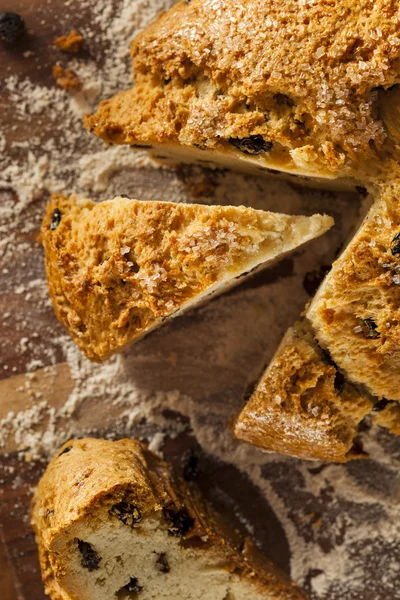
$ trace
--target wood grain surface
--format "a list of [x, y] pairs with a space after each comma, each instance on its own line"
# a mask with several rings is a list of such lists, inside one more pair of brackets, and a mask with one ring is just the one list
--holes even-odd
[[[44, 598], [38, 567], [35, 544], [26, 518], [31, 494], [31, 481], [37, 481], [39, 469], [36, 465], [26, 465], [26, 472], [15, 457], [6, 458], [2, 457], [0, 466], [1, 482], [0, 534], [2, 543], [0, 547], [0, 595], [3, 600], [12, 600], [30, 598], [34, 600]], [[24, 17], [27, 27], [27, 34], [18, 44], [10, 46], [0, 42], [0, 128], [6, 133], [13, 124], [13, 105], [1, 84], [8, 75], [16, 74], [21, 77], [29, 76], [35, 83], [42, 85], [53, 85], [52, 66], [59, 58], [59, 54], [52, 44], [53, 37], [64, 33], [86, 21], [89, 12], [83, 10], [67, 17], [63, 0], [53, 0], [46, 2], [39, 0], [9, 1], [0, 0], [0, 11], [18, 12]], [[15, 351], [21, 336], [12, 319], [6, 324], [0, 325], [0, 337], [7, 341], [0, 358], [0, 411], [3, 416], [11, 409], [15, 411], [26, 406], [31, 400], [24, 394], [15, 393], [19, 380], [12, 381], [16, 374], [25, 372], [26, 357], [18, 356]], [[3, 314], [18, 306], [31, 322], [35, 319], [35, 309], [31, 306], [25, 306], [17, 296], [11, 297], [3, 292], [0, 296], [0, 313]], [[9, 139], [26, 141], [33, 133], [31, 123], [22, 123]], [[31, 274], [36, 262], [38, 272], [42, 270], [41, 255], [38, 245], [36, 254], [30, 256], [31, 262]], [[9, 471], [17, 468], [19, 477], [27, 484], [13, 491], [14, 474]], [[58, 326], [50, 313], [49, 326]], [[10, 227], [18, 228], [18, 224], [9, 223]], [[34, 211], [27, 218], [36, 218]], [[4, 289], [0, 278], [0, 290]], [[6, 371], [3, 367], [4, 363], [9, 367]], [[47, 325], [41, 322], [43, 328]], [[15, 505], [20, 509], [15, 511]]]
[[[0, 418], [31, 408], [41, 401], [56, 409], [62, 406], [75, 385], [60, 338], [65, 333], [49, 306], [34, 291], [29, 295], [18, 293], [18, 288], [44, 276], [43, 251], [36, 240], [47, 198], [42, 194], [24, 210], [16, 223], [11, 214], [4, 224], [19, 242], [26, 242], [29, 249], [23, 258], [0, 260], [0, 318], [0, 330]], [[205, 402], [207, 409], [215, 402], [230, 402], [229, 392], [237, 392], [238, 399], [232, 410], [236, 410], [242, 401], [247, 364], [251, 364], [255, 375], [263, 366], [267, 349], [270, 356], [280, 337], [270, 340], [270, 331], [260, 332], [262, 316], [270, 305], [261, 297], [259, 305], [245, 304], [245, 291], [275, 284], [279, 279], [292, 277], [296, 262], [290, 258], [241, 287], [242, 296], [236, 296], [238, 321], [244, 311], [249, 321], [242, 333], [242, 347], [231, 349], [225, 373], [218, 362], [207, 361], [207, 346], [214, 343], [212, 307], [207, 322], [198, 314], [183, 317], [142, 342], [138, 351], [134, 347], [126, 360], [126, 368], [135, 384], [144, 389], [170, 390], [176, 388]], [[320, 544], [322, 556], [336, 546], [339, 556], [348, 523], [374, 522], [381, 513], [381, 502], [389, 496], [398, 507], [400, 495], [400, 483], [392, 473], [400, 460], [400, 443], [385, 432], [378, 432], [378, 439], [390, 460], [367, 460], [340, 466], [335, 484], [323, 478], [326, 466], [289, 459], [274, 463], [266, 461], [260, 470], [288, 516], [289, 528], [302, 535], [310, 546]], [[9, 142], [25, 142], [41, 128], [49, 125], [37, 119], [20, 119], [15, 128], [15, 107], [9, 93], [2, 84], [6, 77], [14, 74], [43, 86], [54, 87], [52, 67], [61, 57], [52, 44], [53, 37], [90, 23], [90, 1], [79, 11], [63, 0], [0, 0], [0, 10], [16, 11], [25, 17], [28, 33], [17, 45], [9, 47], [0, 42], [0, 129], [6, 133], [8, 155], [18, 161], [18, 152]], [[27, 442], [13, 437], [0, 451], [0, 600], [44, 600], [34, 537], [29, 524], [29, 505], [33, 490], [46, 464], [21, 451]], [[183, 416], [169, 412], [164, 418], [181, 420], [183, 432], [174, 439], [167, 439], [162, 450], [178, 471], [183, 468], [186, 449], [194, 448], [199, 452], [200, 472], [198, 483], [206, 497], [212, 502], [245, 533], [250, 525], [260, 546], [281, 567], [289, 573], [290, 551], [284, 528], [258, 487], [235, 466], [221, 463], [202, 454]], [[397, 600], [385, 578], [393, 561], [399, 561], [398, 551], [388, 539], [378, 545], [372, 536], [362, 538], [355, 552], [362, 562], [358, 575], [366, 581], [361, 597], [345, 593], [340, 586], [325, 600]], [[187, 192], [187, 200], [195, 200], [197, 191], [191, 185], [188, 167], [175, 172], [142, 169], [135, 173], [135, 197], [150, 200], [158, 189], [160, 197], [171, 199], [178, 183]], [[71, 418], [72, 430], [79, 432], [91, 429], [96, 436], [110, 435], [118, 412], [99, 394], [91, 401], [87, 400]], [[348, 222], [358, 216], [358, 204], [347, 205], [348, 197], [338, 200], [326, 195], [325, 205], [346, 206], [345, 217], [338, 216], [338, 226], [343, 228], [342, 244], [351, 231]], [[359, 503], [340, 498], [339, 493], [349, 477], [369, 493], [367, 500], [359, 493]], [[283, 332], [304, 305], [303, 290], [293, 290], [293, 308], [281, 326]], [[129, 435], [149, 440], [154, 433], [144, 421], [132, 425]], [[102, 41], [94, 35], [90, 42], [90, 57], [100, 63], [103, 59]], [[322, 572], [319, 564], [310, 564], [305, 588], [311, 590], [311, 580]], [[309, 478], [315, 489], [313, 495], [303, 489], [303, 476]], [[310, 196], [308, 214], [320, 210], [318, 200]], [[12, 190], [0, 190], [0, 199], [17, 200]], [[234, 313], [226, 322], [226, 331], [237, 326]], [[21, 230], [21, 222], [28, 220], [33, 226], [29, 234]], [[41, 367], [27, 374], [27, 365], [34, 359]], [[198, 348], [197, 335], [207, 342]], [[279, 311], [281, 299], [277, 297], [274, 308]], [[32, 341], [26, 345], [20, 344], [23, 337]], [[333, 259], [340, 247], [332, 248]], [[37, 429], [40, 436], [43, 423]], [[264, 189], [260, 183], [260, 197]], [[224, 340], [219, 340], [224, 351]]]

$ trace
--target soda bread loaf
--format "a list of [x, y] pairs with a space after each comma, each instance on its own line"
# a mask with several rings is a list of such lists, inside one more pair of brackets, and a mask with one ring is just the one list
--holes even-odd
[[325, 232], [334, 223], [330, 217], [318, 215], [310, 217], [282, 215], [244, 207], [214, 206], [131, 200], [120, 198], [96, 204], [85, 198], [54, 196], [48, 206], [41, 232], [50, 297], [57, 315], [86, 356], [95, 361], [102, 361], [112, 353], [139, 339], [166, 321], [211, 296], [225, 291], [238, 283], [251, 272], [270, 264], [304, 243]]
[[87, 118], [86, 127], [108, 142], [143, 146], [160, 158], [171, 158], [177, 162], [194, 162], [218, 164], [239, 169], [271, 170], [335, 182], [340, 178], [346, 184], [391, 176], [399, 171], [399, 92], [395, 85], [399, 83], [400, 21], [399, 4], [390, 0], [316, 0], [309, 2], [294, 0], [244, 0], [182, 0], [161, 16], [134, 39], [131, 48], [135, 83], [133, 87], [101, 103], [96, 114]]
[[392, 183], [381, 190], [360, 229], [329, 272], [313, 300], [306, 314], [322, 347], [327, 348], [332, 358], [345, 373], [347, 378], [352, 382], [364, 384], [369, 392], [380, 398], [400, 401], [399, 375], [400, 371], [400, 186]]
[[304, 594], [248, 542], [243, 544], [239, 536], [202, 498], [197, 490], [176, 476], [168, 465], [136, 441], [124, 439], [116, 442], [94, 439], [83, 439], [66, 443], [49, 465], [33, 497], [31, 516], [39, 549], [40, 561], [46, 592], [53, 600], [115, 600], [119, 599], [164, 600], [305, 600]]
[[314, 339], [311, 327], [303, 319], [288, 330], [271, 362], [235, 423], [234, 430], [236, 438], [270, 451], [275, 451], [303, 458], [337, 462], [342, 462], [366, 456], [357, 440], [358, 425], [366, 415], [371, 412], [373, 404], [367, 394], [348, 383], [327, 354], [323, 352]]

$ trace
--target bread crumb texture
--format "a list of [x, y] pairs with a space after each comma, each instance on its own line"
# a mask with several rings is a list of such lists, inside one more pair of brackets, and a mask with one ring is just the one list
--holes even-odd
[[400, 400], [399, 372], [400, 366], [400, 225], [399, 188], [398, 183], [384, 187], [361, 227], [340, 258], [336, 261], [312, 303], [307, 315], [315, 330], [319, 342], [328, 349], [334, 361], [344, 370], [351, 381], [364, 384], [373, 395], [390, 400]]
[[322, 233], [331, 226], [333, 219], [324, 216], [298, 217], [266, 212], [244, 207], [195, 205], [158, 202], [137, 201], [120, 198], [96, 204], [89, 200], [75, 197], [54, 196], [48, 207], [42, 228], [42, 239], [46, 254], [46, 267], [50, 293], [57, 316], [89, 358], [99, 360], [143, 335], [167, 318], [206, 295], [226, 289], [237, 278], [263, 263], [270, 261]]
[[390, 402], [381, 410], [375, 414], [373, 420], [374, 424], [384, 427], [390, 430], [394, 435], [400, 435], [400, 405], [394, 402]]
[[226, 152], [261, 162], [266, 158], [278, 168], [312, 172], [324, 177], [352, 176], [362, 180], [398, 171], [398, 111], [392, 97], [399, 94], [395, 86], [399, 81], [400, 38], [399, 33], [400, 11], [398, 3], [388, 0], [319, 0], [312, 2], [297, 0], [246, 1], [238, 3], [234, 0], [194, 0], [179, 2], [133, 40], [131, 50], [133, 61], [135, 86], [100, 104], [97, 114], [86, 119], [88, 127], [105, 140], [118, 143], [140, 143], [179, 144]]
[[329, 357], [324, 355], [313, 339], [311, 329], [303, 322], [299, 322], [286, 333], [277, 352], [240, 415], [235, 425], [235, 435], [240, 439], [267, 450], [294, 455], [301, 458], [341, 462], [365, 456], [356, 443], [357, 428], [363, 417], [371, 411], [372, 403], [367, 396], [346, 382]]
[[75, 54], [81, 50], [83, 42], [83, 37], [77, 30], [73, 29], [68, 34], [60, 36], [55, 38], [53, 42], [55, 47], [64, 52]]
[[245, 597], [251, 600], [304, 600], [305, 596], [286, 576], [281, 573], [249, 542], [245, 542], [202, 498], [196, 488], [188, 486], [174, 474], [169, 466], [141, 444], [133, 440], [108, 441], [88, 438], [67, 442], [52, 460], [39, 484], [32, 503], [32, 523], [37, 536], [42, 571], [46, 592], [54, 600], [92, 600], [131, 599], [139, 597], [143, 600], [183, 598], [189, 600], [238, 600]]
[[75, 92], [80, 90], [82, 86], [82, 83], [76, 73], [70, 69], [64, 69], [61, 65], [57, 64], [53, 66], [53, 75], [58, 85], [67, 91], [71, 92]]

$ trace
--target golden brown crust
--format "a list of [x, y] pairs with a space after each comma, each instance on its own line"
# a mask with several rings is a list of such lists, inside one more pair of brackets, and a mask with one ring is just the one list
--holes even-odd
[[134, 440], [120, 440], [116, 442], [94, 439], [67, 441], [49, 464], [36, 490], [32, 504], [31, 517], [39, 548], [43, 578], [52, 600], [69, 600], [70, 596], [58, 585], [58, 579], [63, 576], [54, 547], [59, 536], [75, 523], [84, 518], [95, 519], [97, 507], [108, 508], [122, 501], [133, 503], [139, 510], [143, 521], [154, 514], [168, 515], [168, 511], [184, 509], [194, 520], [193, 528], [185, 536], [185, 545], [197, 541], [205, 547], [217, 548], [224, 566], [255, 585], [258, 592], [265, 592], [265, 597], [277, 600], [299, 600], [305, 597], [301, 591], [253, 548], [249, 548], [241, 555], [238, 536], [202, 498], [195, 487], [190, 488], [178, 477], [167, 464]]
[[352, 382], [364, 384], [373, 395], [390, 400], [400, 400], [399, 372], [400, 362], [400, 190], [397, 184], [384, 187], [360, 229], [341, 256], [334, 264], [308, 310], [307, 315], [321, 344], [329, 349], [333, 359]]
[[[134, 87], [101, 104], [96, 115], [88, 118], [88, 126], [106, 141], [155, 145], [156, 149], [176, 149], [177, 145], [200, 148], [212, 160], [222, 154], [254, 162], [258, 165], [310, 176], [342, 178], [373, 182], [399, 177], [400, 81], [398, 67], [400, 52], [400, 15], [397, 4], [389, 0], [317, 0], [311, 3], [288, 0], [273, 0], [269, 2], [224, 0], [194, 0], [178, 3], [138, 36], [131, 43], [135, 81]], [[390, 245], [400, 229], [396, 192], [388, 202], [378, 201], [370, 215], [370, 221], [337, 262], [308, 314], [317, 331], [318, 339], [332, 354], [334, 360], [352, 381], [365, 384], [372, 394], [400, 400], [397, 376], [400, 367], [399, 299], [400, 275], [395, 269], [397, 258], [390, 254]], [[304, 388], [326, 377], [322, 392], [329, 399], [332, 366], [298, 353], [300, 346], [296, 343], [289, 358], [298, 369], [306, 363]], [[345, 460], [354, 437], [357, 418], [346, 433], [334, 434], [323, 453], [333, 452], [337, 460]], [[285, 451], [285, 443], [278, 444], [279, 426], [287, 422], [288, 414], [270, 407], [271, 444]], [[322, 426], [316, 419], [314, 435], [322, 428], [325, 442], [337, 425]], [[284, 360], [281, 366], [284, 385], [291, 379]], [[342, 405], [334, 420], [349, 419]], [[301, 426], [309, 430], [313, 419], [303, 419]], [[242, 140], [255, 144], [258, 148], [240, 145]], [[346, 384], [344, 393], [355, 395]], [[300, 447], [293, 448], [294, 453], [303, 452]], [[246, 428], [251, 428], [250, 415]]]
[[[269, 146], [263, 155], [276, 162], [275, 168], [305, 169], [326, 176], [353, 176], [358, 179], [376, 177], [384, 170], [397, 169], [398, 148], [378, 114], [380, 99], [385, 103], [385, 90], [399, 82], [397, 63], [400, 55], [399, 16], [397, 4], [389, 0], [318, 0], [312, 4], [289, 0], [273, 0], [269, 2], [224, 0], [193, 0], [179, 2], [135, 38], [131, 46], [136, 86], [102, 103], [96, 115], [87, 118], [88, 127], [105, 140], [120, 143], [176, 143], [241, 154], [230, 142], [260, 135]], [[384, 116], [390, 120], [390, 108]]]
[[297, 217], [264, 212], [245, 207], [213, 206], [137, 201], [120, 198], [98, 204], [85, 199], [54, 196], [47, 208], [41, 235], [46, 254], [46, 269], [50, 295], [57, 315], [89, 359], [102, 361], [111, 353], [140, 338], [173, 314], [212, 292], [223, 291], [245, 272], [290, 250], [322, 233], [332, 225], [332, 218], [323, 216]]
[[347, 383], [331, 361], [322, 352], [313, 340], [312, 334], [305, 322], [299, 322], [287, 332], [278, 350], [249, 400], [236, 421], [234, 432], [239, 439], [268, 450], [297, 456], [302, 458], [338, 462], [343, 462], [356, 458], [366, 457], [356, 445], [357, 427], [363, 417], [371, 411], [372, 404], [368, 397]]
[[395, 435], [400, 435], [400, 404], [393, 402], [387, 404], [384, 408], [375, 414], [373, 418], [373, 423], [380, 426], [385, 428]]

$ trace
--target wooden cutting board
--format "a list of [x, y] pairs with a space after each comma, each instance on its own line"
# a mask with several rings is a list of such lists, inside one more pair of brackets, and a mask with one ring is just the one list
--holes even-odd
[[[11, 259], [0, 261], [0, 420], [11, 411], [17, 413], [35, 405], [39, 399], [56, 408], [62, 406], [73, 388], [74, 383], [62, 349], [54, 340], [64, 333], [50, 308], [16, 291], [36, 278], [43, 278], [43, 255], [40, 245], [35, 242], [46, 198], [39, 197], [21, 214], [21, 219], [31, 221], [35, 226], [29, 235], [20, 230], [21, 223], [10, 219], [7, 225], [19, 239], [28, 242], [29, 250], [23, 264], [17, 264]], [[0, 587], [2, 600], [44, 600], [34, 539], [29, 523], [29, 506], [32, 491], [46, 464], [37, 460], [22, 460], [19, 454], [21, 444], [14, 440], [0, 451], [0, 533], [2, 542], [0, 556]], [[19, 12], [26, 19], [29, 35], [17, 46], [8, 48], [0, 43], [0, 128], [13, 123], [15, 106], [1, 83], [6, 76], [17, 74], [45, 86], [54, 86], [51, 68], [61, 57], [52, 45], [53, 37], [90, 22], [90, 2], [78, 10], [62, 0], [52, 0], [48, 3], [36, 0], [1, 1], [1, 9]], [[198, 482], [205, 495], [245, 532], [249, 526], [266, 553], [285, 570], [289, 571], [290, 552], [284, 529], [271, 507], [251, 480], [232, 465], [225, 465], [201, 455], [201, 469]], [[287, 459], [281, 463], [265, 465], [264, 474], [274, 483], [276, 492], [290, 507], [288, 514], [307, 539], [318, 540], [326, 552], [336, 544], [340, 546], [345, 529], [332, 541], [331, 532], [339, 516], [353, 515], [354, 507], [345, 502], [335, 502], [335, 489], [324, 484], [324, 466], [310, 464], [305, 466], [299, 461]], [[172, 359], [169, 371], [160, 357], [179, 352], [181, 341], [195, 337], [199, 318], [195, 314], [183, 318], [152, 341], [143, 341], [143, 357], [149, 357], [149, 344], [160, 351], [149, 365], [143, 358], [140, 377], [148, 386], [158, 372], [168, 373], [168, 390], [183, 382], [193, 385], [195, 366], [186, 356], [177, 370]], [[77, 426], [91, 428], [97, 436], [112, 431], [114, 415], [106, 399], [97, 397], [94, 407], [88, 402], [82, 411], [73, 417]], [[176, 174], [154, 170], [150, 173], [144, 169], [136, 173], [138, 198], [150, 198], [157, 189], [162, 196], [166, 187], [178, 177], [184, 187], [187, 183], [186, 171]], [[162, 451], [178, 470], [182, 469], [185, 452], [188, 448], [197, 447], [189, 429], [174, 439], [166, 439]], [[350, 473], [360, 480], [369, 481], [373, 491], [386, 467], [373, 461], [343, 467], [343, 473]], [[260, 275], [241, 289], [274, 284], [279, 278], [290, 276], [294, 268], [292, 260], [288, 259], [272, 270]], [[386, 560], [367, 560], [364, 567], [371, 581], [380, 582], [384, 576], [391, 557], [389, 549], [381, 552]], [[293, 494], [292, 490], [299, 487], [299, 467], [324, 491], [315, 495]], [[365, 585], [362, 600], [395, 600], [382, 584]], [[42, 124], [22, 119], [15, 131], [16, 139], [28, 140]], [[279, 341], [265, 339], [259, 348], [251, 349], [256, 360], [255, 370], [262, 368], [263, 352]], [[398, 460], [400, 449], [398, 442], [383, 434], [384, 442]], [[133, 424], [130, 435], [146, 439], [146, 424]], [[239, 353], [232, 355], [232, 370], [224, 375], [227, 387], [235, 377], [235, 361], [241, 360]], [[210, 364], [205, 375], [210, 383], [220, 377], [219, 366]], [[42, 367], [27, 375], [25, 366], [33, 360], [40, 361]], [[264, 307], [253, 306], [249, 314], [255, 322]], [[320, 572], [318, 564], [311, 564], [308, 582]], [[199, 359], [203, 349], [192, 344], [189, 351]], [[394, 497], [400, 485], [393, 479], [389, 491]], [[37, 340], [36, 344], [21, 347], [21, 338]], [[192, 200], [198, 191], [189, 184], [187, 199]], [[95, 35], [91, 42], [94, 55], [99, 43]], [[223, 394], [215, 393], [215, 402], [225, 401]], [[326, 600], [336, 600], [345, 596], [334, 594]], [[373, 546], [373, 540], [364, 539], [365, 547]], [[13, 191], [0, 192], [13, 199]], [[244, 332], [243, 345], [251, 345]], [[366, 520], [373, 514], [365, 508]], [[319, 210], [315, 202], [309, 210]], [[303, 300], [292, 298], [301, 306]], [[299, 309], [294, 306], [293, 319]], [[207, 175], [203, 188], [207, 189]], [[180, 420], [179, 415], [168, 416]]]

